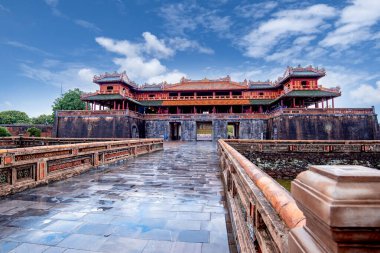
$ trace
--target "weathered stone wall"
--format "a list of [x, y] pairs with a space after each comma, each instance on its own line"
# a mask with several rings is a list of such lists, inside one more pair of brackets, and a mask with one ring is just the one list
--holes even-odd
[[267, 153], [253, 152], [248, 150], [241, 153], [246, 157], [254, 164], [264, 171], [273, 178], [288, 179], [294, 179], [301, 172], [307, 170], [309, 165], [360, 165], [372, 168], [380, 169], [380, 153], [295, 153], [291, 152], [281, 153]]
[[265, 138], [267, 129], [267, 120], [253, 119], [246, 120], [244, 119], [238, 119], [234, 120], [228, 119], [230, 120], [214, 120], [213, 123], [214, 140], [223, 139], [227, 139], [227, 127], [228, 123], [239, 122], [239, 138], [244, 139], [261, 139]]
[[138, 137], [157, 138], [170, 137], [170, 122], [176, 122], [181, 124], [181, 140], [186, 141], [196, 141], [196, 134], [197, 122], [212, 122], [213, 128], [213, 141], [223, 138], [227, 139], [227, 127], [228, 123], [239, 122], [239, 139], [268, 139], [291, 140], [299, 139], [310, 140], [369, 140], [380, 139], [379, 127], [376, 114], [308, 114], [304, 112], [301, 114], [282, 114], [269, 119], [265, 118], [246, 119], [238, 115], [231, 115], [226, 118], [222, 117], [217, 119], [215, 115], [203, 115], [196, 117], [191, 115], [184, 117], [161, 118], [157, 119], [144, 118], [144, 115], [133, 116], [115, 114], [118, 112], [98, 112], [84, 111], [76, 114], [64, 113], [60, 116], [56, 117], [56, 123], [53, 131], [54, 137], [103, 138], [134, 138]]
[[[265, 120], [225, 120], [213, 119], [205, 122], [212, 122], [213, 128], [213, 140], [223, 139], [227, 138], [227, 127], [228, 123], [239, 122], [239, 137], [246, 139], [260, 139], [266, 136], [266, 132], [267, 128]], [[147, 138], [162, 138], [170, 136], [170, 123], [172, 122], [181, 123], [181, 140], [186, 141], [196, 141], [197, 122], [201, 122], [203, 121], [191, 120], [149, 120], [145, 122], [145, 132]]]
[[65, 138], [139, 138], [145, 137], [144, 128], [144, 123], [142, 120], [124, 115], [118, 116], [120, 115], [105, 116], [100, 115], [96, 116], [65, 116], [56, 118], [55, 135], [56, 137]]
[[32, 127], [35, 127], [41, 130], [41, 137], [52, 137], [52, 133], [53, 127], [52, 125], [35, 125], [25, 124], [21, 125], [17, 124], [18, 125], [10, 124], [0, 124], [0, 127], [6, 127], [8, 130], [12, 135], [13, 136], [17, 136], [21, 134], [25, 136], [29, 136], [29, 134], [26, 130]]
[[268, 139], [291, 140], [370, 140], [378, 139], [378, 124], [376, 115], [342, 115], [338, 114], [320, 115], [300, 115], [295, 114], [291, 115], [281, 115], [268, 120]]
[[172, 122], [179, 123], [181, 126], [181, 140], [186, 141], [195, 141], [196, 139], [196, 121], [190, 120], [147, 120], [149, 121], [145, 121], [145, 128], [146, 138], [165, 138], [163, 137], [169, 138], [170, 134], [170, 123]]
[[225, 140], [225, 141], [254, 164], [274, 178], [290, 179], [294, 179], [299, 173], [308, 169], [309, 165], [360, 165], [380, 170], [380, 141], [366, 141], [360, 140], [346, 141], [322, 141], [314, 140], [310, 141], [304, 140], [266, 140], [262, 141], [248, 140]]

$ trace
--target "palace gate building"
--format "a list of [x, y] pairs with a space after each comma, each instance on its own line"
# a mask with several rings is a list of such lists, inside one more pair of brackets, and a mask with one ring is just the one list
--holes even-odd
[[324, 68], [299, 67], [288, 67], [282, 77], [275, 81], [258, 82], [246, 80], [239, 82], [233, 81], [229, 76], [214, 80], [207, 79], [197, 80], [182, 78], [179, 83], [172, 84], [164, 83], [149, 85], [138, 85], [129, 79], [126, 73], [107, 73], [94, 77], [94, 83], [100, 86], [96, 92], [84, 94], [81, 99], [86, 103], [86, 111], [59, 111], [56, 115], [54, 134], [59, 137], [122, 137], [126, 138], [147, 137], [160, 137], [170, 140], [194, 141], [199, 140], [214, 140], [222, 138], [271, 139], [378, 139], [378, 128], [377, 117], [373, 108], [335, 108], [334, 99], [342, 94], [339, 88], [325, 88], [318, 84], [318, 80], [326, 75]]

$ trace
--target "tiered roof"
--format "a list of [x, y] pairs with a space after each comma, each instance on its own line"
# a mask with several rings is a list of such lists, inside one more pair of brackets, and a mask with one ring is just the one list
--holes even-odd
[[184, 90], [182, 91], [191, 90], [238, 90], [236, 89], [245, 90], [243, 89], [251, 90], [270, 89], [274, 89], [282, 85], [289, 77], [313, 77], [320, 78], [326, 75], [325, 69], [313, 68], [312, 66], [302, 67], [300, 65], [296, 67], [287, 67], [282, 77], [279, 77], [275, 82], [269, 81], [250, 81], [245, 80], [242, 82], [236, 82], [231, 80], [230, 76], [217, 79], [209, 79], [205, 78], [200, 80], [196, 80], [186, 79], [184, 76], [179, 83], [169, 84], [165, 82], [157, 84], [146, 84], [139, 86], [134, 82], [129, 79], [125, 71], [121, 73], [113, 72], [115, 73], [107, 73], [94, 77], [93, 82], [99, 84], [121, 82], [130, 86], [140, 91], [171, 91]]
[[116, 70], [114, 73], [110, 73], [106, 72], [107, 73], [97, 76], [95, 75], [93, 78], [93, 82], [98, 84], [111, 83], [120, 82], [130, 86], [134, 88], [138, 88], [137, 84], [129, 79], [125, 71], [121, 73], [117, 73]]

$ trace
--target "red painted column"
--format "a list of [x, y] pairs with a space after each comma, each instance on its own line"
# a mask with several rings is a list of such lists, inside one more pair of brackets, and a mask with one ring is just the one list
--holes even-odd
[[122, 105], [122, 110], [126, 109], [125, 108], [125, 100], [123, 100]]
[[[230, 113], [233, 113], [233, 108], [234, 107], [230, 106]], [[230, 94], [232, 94], [231, 91]]]
[[213, 92], [213, 96], [214, 100], [216, 95], [215, 94], [217, 93]]
[[261, 104], [259, 107], [259, 113], [263, 113], [263, 108]]
[[230, 98], [232, 98], [232, 92], [231, 90], [229, 96], [230, 94]]
[[114, 104], [113, 109], [116, 110], [116, 100], [114, 100]]
[[293, 98], [292, 107], [293, 108], [297, 107], [296, 106], [295, 98]]
[[324, 99], [322, 97], [322, 109], [324, 109]]
[[319, 103], [317, 101], [315, 104], [315, 108], [319, 108]]
[[335, 108], [334, 103], [334, 98], [332, 98], [332, 108], [334, 109]]
[[86, 105], [85, 109], [88, 110], [88, 102], [86, 100]]

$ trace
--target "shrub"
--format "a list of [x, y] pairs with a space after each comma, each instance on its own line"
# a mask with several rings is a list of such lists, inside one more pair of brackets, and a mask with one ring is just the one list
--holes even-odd
[[32, 136], [35, 137], [41, 137], [41, 130], [35, 127], [30, 127], [32, 128], [27, 129], [27, 131], [32, 138]]
[[0, 127], [0, 137], [6, 137], [11, 136], [11, 135], [7, 128], [3, 127]]

